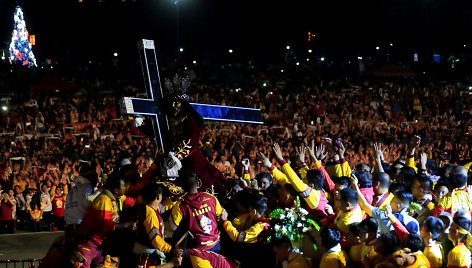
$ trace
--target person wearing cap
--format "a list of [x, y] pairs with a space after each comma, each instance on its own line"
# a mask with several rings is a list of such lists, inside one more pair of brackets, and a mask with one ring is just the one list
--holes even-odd
[[465, 217], [455, 216], [450, 228], [449, 235], [449, 239], [454, 243], [455, 247], [449, 252], [448, 256], [447, 267], [450, 268], [454, 268], [471, 267], [471, 253], [465, 244], [468, 236], [470, 236], [471, 226], [471, 221]]

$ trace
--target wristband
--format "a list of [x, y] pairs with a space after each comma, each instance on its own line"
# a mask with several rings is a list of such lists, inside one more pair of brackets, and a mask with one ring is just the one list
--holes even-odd
[[414, 154], [410, 155], [407, 155], [407, 158], [413, 158], [414, 156]]
[[287, 163], [285, 159], [280, 160], [279, 162], [282, 166]]

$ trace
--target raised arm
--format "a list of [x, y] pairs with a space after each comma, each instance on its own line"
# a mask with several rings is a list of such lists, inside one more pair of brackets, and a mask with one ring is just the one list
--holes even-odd
[[359, 202], [358, 202], [362, 210], [363, 210], [371, 217], [374, 209], [374, 207], [369, 204], [362, 193], [361, 192], [358, 185], [358, 181], [357, 177], [353, 174], [351, 174], [351, 184], [352, 188], [356, 190], [358, 194], [359, 198]]
[[246, 183], [250, 183], [251, 179], [251, 177], [249, 173], [250, 160], [248, 158], [244, 158], [242, 161], [242, 165], [244, 166], [244, 173], [243, 178], [248, 182]]
[[384, 152], [386, 149], [387, 148], [382, 148], [382, 144], [380, 143], [374, 143], [374, 149], [376, 160], [376, 169], [377, 173], [385, 172], [382, 165], [382, 162], [384, 162]]
[[426, 174], [427, 173], [427, 169], [426, 165], [427, 163], [427, 154], [426, 152], [422, 152], [420, 155], [420, 162], [421, 168], [421, 172]]
[[416, 170], [414, 171], [417, 172], [417, 168], [415, 166], [415, 162], [414, 155], [415, 151], [419, 146], [421, 142], [421, 137], [417, 135], [415, 135], [410, 141], [407, 158], [406, 164], [407, 166], [412, 168]]
[[302, 163], [302, 167], [299, 170], [300, 176], [301, 174], [302, 179], [305, 179], [307, 173], [309, 169], [306, 162], [305, 163], [305, 158], [307, 149], [303, 144], [301, 147], [295, 148], [300, 162]]
[[[282, 166], [282, 171], [283, 171], [294, 188], [304, 199], [311, 208], [316, 210], [319, 205], [321, 194], [317, 191], [315, 191], [301, 180], [296, 173], [292, 169], [289, 164], [287, 164], [283, 158], [282, 151], [279, 145], [276, 142], [273, 147], [274, 153], [275, 151], [276, 158]], [[325, 210], [324, 206], [321, 210]]]
[[269, 169], [274, 179], [278, 184], [283, 185], [287, 183], [290, 183], [286, 175], [275, 167], [271, 162], [265, 155], [264, 153], [260, 152], [258, 152], [257, 155], [258, 159], [262, 162], [265, 167]]
[[333, 191], [335, 187], [334, 183], [325, 169], [322, 165], [320, 161], [321, 161], [326, 157], [327, 153], [325, 153], [325, 145], [323, 144], [322, 143], [320, 147], [315, 147], [315, 143], [312, 139], [311, 147], [307, 147], [311, 158], [315, 165], [316, 169], [321, 171], [322, 172], [325, 179], [325, 186], [331, 191]]

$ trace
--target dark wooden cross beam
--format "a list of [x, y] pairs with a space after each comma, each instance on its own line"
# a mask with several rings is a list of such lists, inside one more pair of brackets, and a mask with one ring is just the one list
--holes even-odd
[[[162, 148], [167, 152], [170, 148], [169, 138], [170, 136], [167, 116], [163, 109], [163, 104], [166, 100], [161, 86], [154, 41], [143, 39], [138, 44], [146, 90], [147, 95], [147, 99], [126, 97], [121, 99], [121, 109], [123, 113], [136, 116], [151, 116], [152, 120], [153, 128], [155, 134], [157, 147]], [[239, 107], [191, 103], [194, 109], [206, 120], [220, 121], [240, 123], [246, 123], [263, 124], [263, 121], [260, 109], [247, 108]]]

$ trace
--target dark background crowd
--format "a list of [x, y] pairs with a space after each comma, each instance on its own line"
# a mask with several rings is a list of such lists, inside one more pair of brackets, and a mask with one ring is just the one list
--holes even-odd
[[[409, 139], [413, 134], [421, 136], [423, 141], [419, 150], [428, 154], [438, 167], [470, 159], [470, 136], [472, 132], [472, 97], [468, 84], [470, 77], [452, 81], [438, 81], [431, 77], [391, 78], [368, 76], [335, 77], [322, 81], [317, 74], [305, 69], [274, 70], [266, 66], [251, 67], [202, 64], [188, 68], [163, 67], [162, 77], [170, 77], [176, 72], [191, 77], [189, 93], [191, 102], [261, 108], [265, 125], [254, 125], [206, 122], [199, 149], [228, 178], [239, 178], [242, 174], [241, 160], [246, 157], [250, 159], [250, 173], [252, 178], [263, 170], [261, 162], [256, 159], [256, 152], [263, 152], [272, 160], [270, 145], [277, 141], [286, 146], [285, 156], [295, 160], [295, 146], [312, 139], [319, 141], [324, 137], [341, 137], [349, 153], [346, 157], [352, 169], [361, 162], [372, 165], [375, 158], [370, 149], [375, 141], [386, 145], [385, 162], [391, 162], [405, 156]], [[3, 202], [16, 201], [16, 212], [9, 218], [9, 210], [2, 210], [2, 221], [16, 220], [23, 229], [29, 217], [28, 208], [34, 193], [42, 193], [43, 203], [49, 198], [53, 185], [61, 189], [70, 188], [81, 162], [96, 162], [103, 181], [113, 170], [115, 161], [123, 156], [134, 156], [143, 169], [148, 168], [155, 151], [154, 142], [135, 127], [133, 119], [120, 113], [118, 99], [124, 96], [145, 96], [138, 68], [128, 71], [117, 68], [110, 70], [89, 66], [72, 70], [64, 68], [60, 71], [16, 70], [12, 73], [2, 72], [3, 104], [7, 109], [2, 110], [0, 130], [1, 162], [0, 190], [5, 194], [12, 190], [10, 197], [5, 196]], [[56, 82], [64, 79], [76, 85], [71, 89], [54, 88], [39, 90], [29, 90], [44, 76], [54, 77]], [[52, 217], [47, 216], [43, 229], [55, 228]], [[7, 225], [3, 225], [2, 232], [13, 231]], [[46, 205], [49, 214], [52, 209]]]

